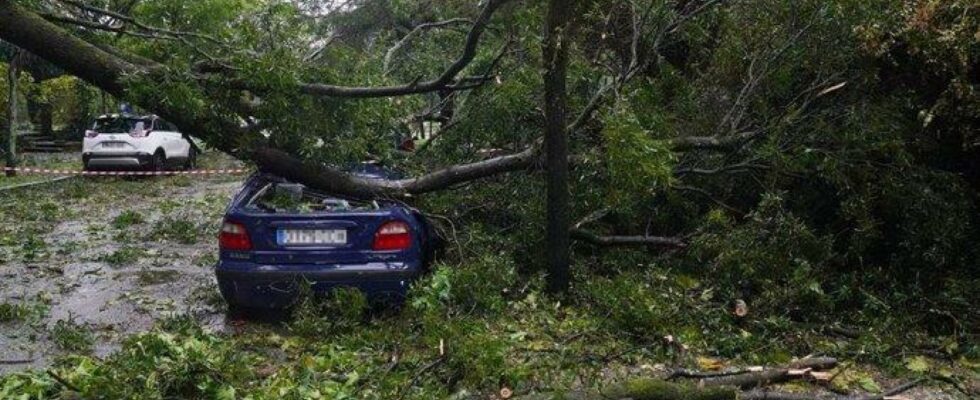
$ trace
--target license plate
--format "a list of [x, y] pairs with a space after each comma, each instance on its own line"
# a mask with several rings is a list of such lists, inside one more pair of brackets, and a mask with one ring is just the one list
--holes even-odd
[[123, 148], [125, 147], [125, 143], [121, 142], [103, 142], [102, 145], [103, 148], [107, 148], [118, 149]]
[[347, 231], [343, 229], [281, 229], [277, 231], [277, 241], [279, 245], [342, 245], [347, 243]]

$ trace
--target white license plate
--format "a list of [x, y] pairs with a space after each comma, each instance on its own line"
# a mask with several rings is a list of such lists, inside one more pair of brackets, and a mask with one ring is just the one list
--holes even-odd
[[279, 229], [277, 232], [277, 241], [279, 245], [342, 245], [347, 243], [347, 231], [343, 229]]
[[103, 142], [102, 145], [103, 148], [120, 149], [125, 147], [125, 143], [121, 142]]

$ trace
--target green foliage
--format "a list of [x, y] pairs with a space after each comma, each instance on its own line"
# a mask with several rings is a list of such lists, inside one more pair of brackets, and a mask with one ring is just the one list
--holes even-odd
[[29, 308], [22, 304], [0, 303], [0, 323], [19, 321], [23, 321], [29, 315]]
[[506, 305], [505, 293], [513, 288], [517, 283], [518, 277], [512, 261], [504, 257], [485, 254], [482, 258], [468, 261], [460, 265], [436, 265], [431, 276], [412, 287], [415, 294], [412, 304], [413, 308], [423, 313], [448, 314], [492, 314], [501, 311]]
[[146, 254], [146, 251], [142, 248], [130, 246], [125, 246], [116, 250], [111, 253], [100, 256], [98, 260], [114, 266], [121, 266], [135, 263], [137, 261]]
[[94, 343], [94, 339], [90, 330], [85, 326], [77, 324], [72, 318], [68, 320], [58, 320], [49, 331], [50, 338], [57, 346], [63, 350], [75, 353], [86, 353], [90, 352]]
[[633, 112], [626, 110], [618, 110], [609, 115], [604, 122], [603, 135], [605, 147], [604, 157], [610, 179], [608, 183], [610, 192], [608, 199], [610, 207], [624, 207], [628, 209], [634, 204], [648, 199], [658, 192], [670, 187], [674, 164], [674, 154], [663, 141], [654, 141], [642, 127]]
[[126, 210], [121, 213], [114, 218], [112, 222], [112, 226], [117, 229], [124, 229], [128, 227], [144, 223], [145, 219], [142, 214], [136, 211], [130, 210]]
[[807, 315], [818, 313], [827, 306], [827, 298], [822, 287], [822, 276], [831, 255], [829, 238], [821, 237], [810, 230], [802, 221], [785, 211], [782, 198], [777, 195], [770, 194], [765, 196], [757, 209], [748, 215], [744, 223], [736, 227], [722, 223], [714, 230], [704, 233], [694, 240], [695, 260], [719, 281], [733, 284], [724, 295], [729, 301], [749, 294], [762, 300], [755, 306], [767, 313], [785, 309], [796, 310], [803, 308]]
[[320, 337], [334, 332], [350, 330], [362, 323], [367, 314], [368, 308], [367, 299], [361, 291], [355, 288], [343, 287], [333, 289], [326, 297], [313, 296], [308, 284], [304, 284], [298, 301], [293, 310], [293, 320], [289, 325], [290, 330], [299, 335], [307, 337]]
[[197, 242], [202, 234], [202, 226], [196, 224], [188, 219], [179, 217], [167, 216], [156, 222], [153, 229], [149, 234], [149, 238], [155, 240], [170, 240], [185, 244], [192, 244]]

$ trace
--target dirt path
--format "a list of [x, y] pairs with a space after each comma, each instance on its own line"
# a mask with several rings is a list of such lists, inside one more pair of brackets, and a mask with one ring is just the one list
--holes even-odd
[[[211, 268], [217, 253], [215, 235], [224, 207], [240, 185], [241, 176], [231, 177], [169, 177], [134, 180], [130, 179], [82, 178], [3, 197], [0, 201], [22, 202], [23, 211], [2, 216], [8, 228], [0, 231], [7, 246], [0, 246], [0, 300], [6, 311], [0, 310], [0, 373], [49, 365], [55, 356], [73, 352], [90, 352], [98, 357], [110, 354], [125, 336], [149, 329], [161, 320], [178, 315], [189, 315], [211, 329], [224, 329], [224, 307], [216, 288]], [[32, 207], [41, 209], [41, 222], [33, 218]], [[45, 212], [53, 214], [46, 222]]]

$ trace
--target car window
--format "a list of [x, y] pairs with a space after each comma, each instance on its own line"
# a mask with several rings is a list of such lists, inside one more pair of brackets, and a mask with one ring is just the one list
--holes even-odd
[[261, 188], [246, 204], [246, 208], [271, 213], [308, 213], [358, 211], [375, 210], [379, 208], [378, 203], [373, 201], [359, 201], [340, 199], [309, 189], [301, 184], [285, 183], [270, 183]]
[[134, 118], [104, 118], [96, 120], [93, 128], [94, 131], [100, 133], [132, 133], [136, 126], [136, 123], [142, 121], [145, 127], [149, 127], [150, 121], [144, 119]]
[[156, 125], [154, 129], [161, 131], [170, 131], [174, 132], [178, 131], [176, 127], [172, 124], [162, 119], [157, 119], [155, 122]]

